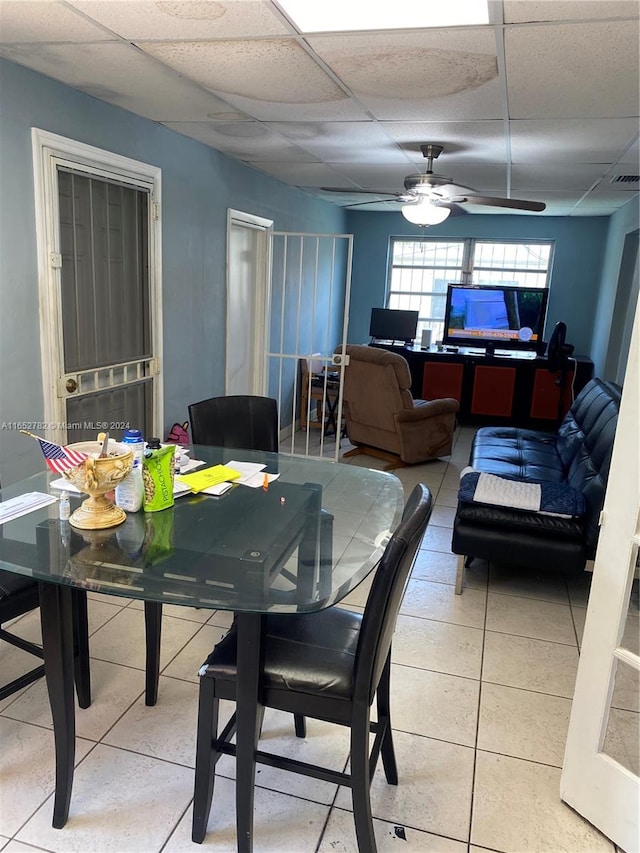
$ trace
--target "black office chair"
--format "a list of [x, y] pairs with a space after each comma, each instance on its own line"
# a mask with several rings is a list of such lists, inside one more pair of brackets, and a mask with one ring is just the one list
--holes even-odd
[[278, 413], [276, 400], [268, 397], [246, 395], [228, 396], [211, 398], [189, 405], [188, 409], [191, 426], [192, 442], [196, 444], [277, 452], [279, 444], [278, 435]]
[[[426, 485], [418, 484], [409, 497], [400, 525], [392, 536], [377, 569], [363, 615], [336, 607], [309, 614], [287, 615], [268, 614], [265, 619], [263, 668], [259, 693], [265, 706], [350, 727], [351, 737], [351, 774], [346, 774], [258, 751], [256, 761], [351, 787], [359, 853], [376, 853], [370, 801], [370, 783], [380, 753], [388, 784], [398, 784], [390, 717], [390, 691], [391, 641], [406, 582], [432, 510], [432, 497]], [[235, 755], [235, 744], [229, 743], [235, 732], [235, 714], [220, 734], [216, 733], [219, 699], [236, 699], [236, 653], [237, 633], [232, 629], [214, 649], [201, 670], [198, 717], [192, 840], [200, 844], [205, 837], [213, 793], [216, 762], [222, 754]], [[377, 723], [370, 722], [370, 706], [377, 697]], [[374, 745], [369, 752], [369, 732], [375, 732]]]

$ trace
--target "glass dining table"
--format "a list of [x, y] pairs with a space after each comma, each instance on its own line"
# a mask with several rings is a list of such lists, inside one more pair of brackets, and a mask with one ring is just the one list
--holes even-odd
[[[263, 614], [314, 612], [341, 602], [374, 569], [394, 528], [400, 520], [404, 504], [403, 486], [393, 474], [326, 460], [272, 453], [194, 446], [190, 457], [211, 465], [236, 461], [259, 463], [278, 478], [256, 488], [239, 483], [220, 496], [190, 493], [176, 498], [174, 506], [156, 513], [131, 513], [119, 527], [93, 531], [80, 530], [59, 519], [57, 502], [3, 523], [0, 527], [0, 568], [36, 579], [40, 585], [40, 606], [46, 679], [53, 719], [56, 765], [53, 827], [63, 828], [69, 816], [75, 755], [74, 664], [73, 616], [78, 589], [137, 599], [144, 601], [147, 651], [145, 696], [148, 706], [156, 702], [160, 664], [160, 640], [162, 604], [234, 611], [238, 632], [236, 797], [239, 852], [253, 850], [253, 794], [257, 743], [262, 716], [259, 686]], [[1, 490], [1, 501], [36, 492], [55, 494], [50, 482], [58, 475], [42, 472]], [[79, 494], [70, 496], [72, 511], [84, 497]]]

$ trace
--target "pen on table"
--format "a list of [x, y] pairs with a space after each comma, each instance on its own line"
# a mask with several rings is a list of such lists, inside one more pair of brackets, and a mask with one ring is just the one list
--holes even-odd
[[263, 483], [262, 487], [264, 491], [267, 491], [269, 486], [269, 480], [268, 475], [266, 472], [264, 475]]

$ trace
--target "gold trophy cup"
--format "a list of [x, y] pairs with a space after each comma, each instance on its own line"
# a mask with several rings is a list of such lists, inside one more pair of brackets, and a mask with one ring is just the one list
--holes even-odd
[[69, 448], [89, 455], [79, 466], [63, 473], [63, 477], [89, 496], [72, 514], [69, 520], [74, 527], [86, 530], [98, 530], [113, 527], [122, 523], [126, 518], [125, 512], [105, 496], [111, 491], [132, 471], [133, 461], [133, 451], [122, 444], [109, 440], [106, 456], [100, 456], [103, 444], [98, 441], [80, 442], [68, 445]]

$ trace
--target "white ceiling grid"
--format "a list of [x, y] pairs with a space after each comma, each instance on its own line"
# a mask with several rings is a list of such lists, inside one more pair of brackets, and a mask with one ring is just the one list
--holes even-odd
[[[419, 144], [432, 141], [445, 147], [433, 170], [486, 195], [505, 195], [546, 202], [545, 215], [608, 215], [628, 202], [637, 203], [638, 183], [610, 183], [617, 175], [638, 175], [639, 87], [639, 2], [631, 0], [491, 0], [489, 25], [387, 30], [306, 33], [299, 30], [277, 1], [253, 0], [0, 0], [0, 55], [214, 147], [278, 179], [339, 204], [361, 202], [357, 189], [401, 190], [406, 174], [425, 170]], [[326, 185], [354, 189], [353, 196], [323, 192]], [[500, 208], [467, 207], [474, 212], [501, 213]], [[343, 0], [363, 9], [365, 17], [368, 2]], [[376, 203], [362, 209], [390, 209], [389, 204]]]

